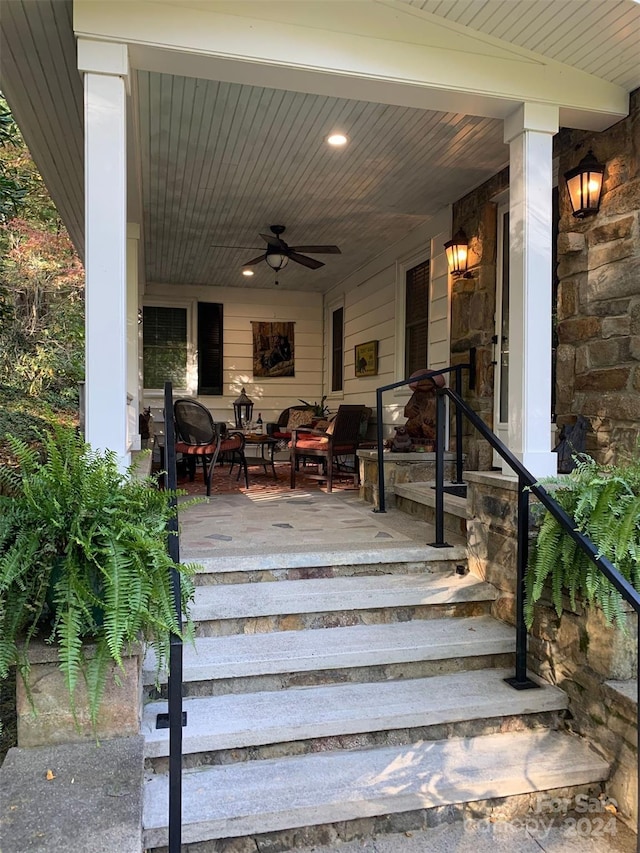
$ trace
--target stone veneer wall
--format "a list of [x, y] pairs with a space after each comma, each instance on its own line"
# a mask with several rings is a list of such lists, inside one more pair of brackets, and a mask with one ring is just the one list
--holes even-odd
[[[634, 448], [640, 432], [640, 89], [630, 95], [630, 116], [601, 134], [562, 129], [553, 142], [559, 165], [559, 213], [558, 262], [556, 411], [559, 425], [573, 423], [578, 415], [584, 415], [592, 426], [587, 438], [587, 450], [601, 462], [609, 462]], [[451, 312], [451, 363], [466, 362], [470, 346], [477, 346], [478, 368], [476, 391], [463, 393], [489, 426], [493, 425], [493, 346], [496, 280], [497, 206], [494, 199], [509, 186], [507, 168], [454, 204], [452, 233], [463, 227], [469, 239], [469, 266], [474, 278], [453, 281]], [[563, 174], [576, 165], [590, 149], [606, 167], [599, 215], [579, 220], [572, 216]], [[491, 468], [490, 448], [465, 428], [465, 450], [470, 471]]]
[[[607, 793], [617, 801], [623, 817], [635, 828], [637, 808], [637, 727], [634, 679], [637, 671], [637, 618], [629, 613], [626, 631], [606, 625], [600, 610], [577, 606], [574, 610], [567, 599], [559, 617], [549, 599], [543, 598], [537, 606], [529, 639], [528, 669], [567, 692], [571, 716], [566, 723], [572, 730], [585, 737], [611, 763], [611, 775], [606, 787]], [[515, 624], [515, 589], [517, 542], [517, 479], [497, 472], [471, 472], [468, 476], [468, 558], [470, 570], [496, 587], [500, 593], [492, 606], [492, 615], [510, 624]]]
[[556, 140], [560, 175], [577, 164], [589, 149], [606, 168], [599, 214], [580, 220], [572, 216], [566, 187], [560, 192], [560, 234], [558, 244], [558, 291], [557, 410], [559, 423], [572, 422], [579, 413], [591, 422], [592, 431], [587, 437], [587, 450], [600, 461], [609, 462], [635, 447], [640, 428], [640, 89], [631, 94], [629, 117], [601, 134], [562, 130]]
[[[475, 390], [469, 391], [467, 373], [463, 374], [463, 396], [490, 427], [493, 428], [493, 392], [494, 386], [493, 345], [496, 283], [497, 207], [493, 199], [508, 187], [509, 172], [505, 169], [471, 193], [456, 202], [453, 209], [453, 234], [463, 228], [469, 240], [469, 269], [474, 277], [468, 279], [460, 278], [453, 281], [451, 301], [451, 363], [455, 364], [467, 362], [471, 346], [476, 348], [477, 373]], [[467, 455], [467, 466], [470, 470], [487, 469], [492, 465], [491, 449], [464, 420], [464, 450]], [[455, 436], [455, 425], [452, 421], [451, 436]]]

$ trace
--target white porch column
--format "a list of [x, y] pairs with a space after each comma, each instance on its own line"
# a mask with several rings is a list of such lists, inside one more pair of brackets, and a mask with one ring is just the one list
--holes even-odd
[[86, 281], [86, 439], [96, 449], [116, 451], [123, 467], [129, 464], [130, 456], [127, 442], [127, 295], [126, 91], [129, 70], [127, 45], [79, 39], [78, 44], [78, 68], [84, 75], [85, 129], [85, 259]]
[[140, 450], [140, 438], [138, 426], [138, 416], [141, 410], [139, 388], [139, 333], [138, 312], [139, 308], [138, 259], [138, 251], [140, 235], [140, 226], [136, 223], [127, 223], [127, 387], [128, 393], [131, 398], [131, 409], [133, 413], [133, 432], [130, 413], [130, 426], [129, 437], [131, 450]]
[[[510, 147], [510, 199], [509, 356], [509, 375], [508, 432], [509, 448], [536, 477], [556, 474], [558, 457], [551, 450], [550, 425], [551, 411], [552, 191], [552, 138], [558, 129], [558, 107], [525, 102], [504, 121], [504, 140]], [[512, 473], [507, 465], [503, 473]]]

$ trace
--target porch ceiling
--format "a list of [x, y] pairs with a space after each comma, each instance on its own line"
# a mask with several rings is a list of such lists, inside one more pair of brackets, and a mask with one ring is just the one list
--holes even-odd
[[[273, 287], [275, 274], [264, 262], [253, 267], [255, 275], [248, 279], [241, 275], [242, 264], [266, 249], [258, 234], [267, 232], [270, 224], [285, 224], [289, 244], [339, 244], [342, 255], [315, 256], [327, 266], [313, 271], [291, 262], [277, 277], [283, 289], [324, 291], [427, 221], [429, 216], [498, 170], [509, 159], [500, 120], [489, 119], [144, 72], [138, 72], [147, 280], [162, 283]], [[345, 149], [333, 149], [323, 140], [337, 128], [347, 133], [351, 141]], [[214, 248], [214, 244], [247, 247], [243, 249]]]
[[[279, 276], [280, 288], [324, 291], [426, 221], [441, 205], [451, 202], [499, 169], [507, 161], [500, 120], [454, 114], [163, 74], [152, 70], [134, 72], [132, 124], [136, 135], [145, 243], [147, 281], [259, 287], [273, 287], [274, 276], [264, 263], [257, 266], [251, 280], [240, 276], [240, 264], [264, 248], [257, 234], [273, 224], [286, 224], [289, 243], [338, 243], [344, 254], [321, 257], [327, 265], [315, 272], [291, 263]], [[76, 71], [71, 0], [2, 0], [1, 84], [76, 246], [83, 249], [82, 84]], [[627, 0], [397, 0], [417, 16], [434, 15], [451, 23], [538, 53], [631, 90], [640, 85], [637, 45], [640, 38], [640, 4]], [[322, 140], [337, 126], [348, 132], [352, 143], [344, 150], [329, 150]], [[257, 249], [215, 249], [212, 244], [247, 246]]]

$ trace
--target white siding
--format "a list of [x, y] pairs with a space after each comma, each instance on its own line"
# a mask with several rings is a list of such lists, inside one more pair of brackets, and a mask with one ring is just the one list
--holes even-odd
[[[397, 358], [397, 353], [404, 350], [404, 318], [397, 318], [397, 288], [404, 290], [405, 261], [418, 255], [422, 249], [425, 257], [431, 252], [431, 287], [429, 346], [429, 368], [438, 369], [450, 364], [450, 344], [449, 335], [450, 319], [448, 278], [444, 242], [450, 238], [450, 212], [448, 208], [438, 213], [427, 226], [416, 229], [373, 261], [330, 291], [326, 296], [327, 316], [331, 305], [344, 296], [344, 392], [333, 396], [326, 390], [329, 386], [328, 361], [324, 361], [325, 393], [329, 394], [328, 403], [334, 410], [341, 403], [361, 403], [371, 407], [375, 413], [377, 388], [402, 379], [404, 358]], [[354, 346], [371, 340], [378, 340], [378, 375], [371, 377], [355, 378]], [[405, 422], [403, 410], [410, 391], [387, 391], [383, 398], [385, 434], [390, 434], [394, 424]], [[329, 347], [330, 328], [328, 324], [325, 333], [325, 353]]]
[[[298, 404], [300, 398], [313, 402], [322, 397], [323, 334], [322, 296], [318, 294], [274, 290], [269, 292], [246, 289], [199, 286], [147, 285], [144, 300], [160, 305], [165, 298], [168, 304], [175, 304], [178, 299], [192, 304], [198, 301], [223, 303], [224, 346], [223, 365], [224, 392], [222, 396], [210, 396], [198, 398], [210, 409], [215, 420], [233, 423], [233, 402], [238, 396], [242, 387], [254, 402], [254, 416], [261, 412], [264, 423], [275, 420], [284, 408]], [[252, 321], [294, 321], [295, 376], [276, 378], [252, 377]], [[162, 405], [158, 395], [146, 394], [145, 404], [157, 407]], [[192, 357], [195, 357], [196, 341], [192, 339], [189, 343]]]

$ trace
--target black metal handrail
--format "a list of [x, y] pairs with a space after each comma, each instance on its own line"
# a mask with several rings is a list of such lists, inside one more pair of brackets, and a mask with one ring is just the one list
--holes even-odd
[[[376, 389], [376, 415], [378, 486], [378, 505], [373, 512], [386, 513], [386, 507], [384, 473], [383, 407], [382, 402], [382, 396], [384, 392], [437, 376], [447, 375], [453, 373], [455, 377], [455, 385], [457, 393], [461, 396], [462, 390], [462, 371], [466, 369], [469, 373], [469, 389], [475, 389], [476, 367], [476, 348], [471, 348], [469, 352], [469, 362], [456, 365], [451, 365], [439, 370], [426, 370], [424, 374], [417, 375], [380, 387]], [[463, 458], [462, 451], [462, 414], [456, 411], [456, 478], [455, 483], [462, 483]], [[441, 437], [437, 434], [435, 442], [439, 442]]]
[[[171, 633], [169, 655], [168, 700], [169, 734], [169, 791], [168, 846], [169, 853], [180, 853], [181, 847], [182, 812], [182, 731], [183, 721], [182, 702], [183, 646], [180, 634]], [[175, 567], [179, 562], [179, 532], [176, 491], [177, 487], [177, 478], [172, 388], [172, 382], [166, 382], [164, 389], [165, 431], [165, 463], [170, 505], [175, 509], [167, 525], [169, 531], [168, 544], [168, 551], [174, 565], [171, 570], [172, 589], [175, 612], [179, 629], [182, 631], [182, 620], [180, 575]]]
[[[526, 572], [528, 557], [529, 494], [533, 494], [553, 516], [565, 532], [610, 582], [637, 614], [640, 614], [640, 594], [633, 586], [599, 550], [590, 539], [577, 529], [575, 521], [492, 431], [459, 394], [446, 387], [437, 390], [436, 496], [440, 495], [440, 499], [436, 501], [436, 543], [441, 547], [446, 546], [444, 539], [444, 428], [446, 416], [445, 397], [449, 398], [456, 407], [504, 460], [518, 477], [516, 585], [516, 657], [515, 676], [506, 680], [515, 690], [538, 686], [527, 677], [527, 632], [524, 616]], [[637, 830], [640, 834], [640, 751], [638, 758]], [[637, 674], [638, 682], [637, 711], [640, 715], [640, 669]], [[640, 729], [640, 716], [635, 723]]]

